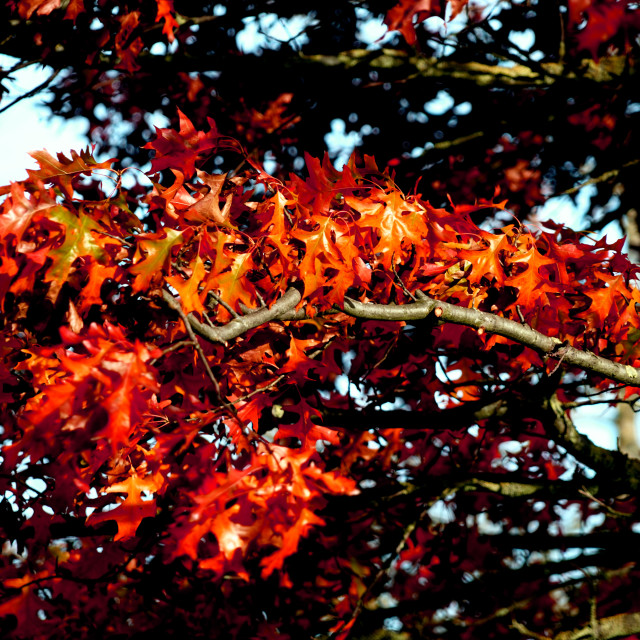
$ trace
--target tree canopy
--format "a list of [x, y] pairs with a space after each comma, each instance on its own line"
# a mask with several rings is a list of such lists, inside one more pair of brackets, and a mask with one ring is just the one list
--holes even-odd
[[[636, 1], [498, 2], [419, 1], [219, 3], [9, 0], [0, 8], [0, 51], [17, 61], [1, 72], [5, 81], [26, 65], [46, 64], [53, 113], [87, 118], [93, 148], [62, 153], [38, 150], [27, 178], [0, 188], [0, 430], [0, 631], [11, 638], [289, 638], [407, 640], [418, 638], [604, 639], [640, 636], [640, 460], [598, 446], [580, 432], [581, 406], [634, 406], [640, 394], [640, 268], [624, 253], [624, 240], [609, 241], [536, 216], [536, 207], [553, 197], [588, 194], [587, 224], [592, 232], [616, 220], [636, 243], [639, 93], [636, 75], [640, 13]], [[161, 113], [171, 122], [151, 130], [151, 119]]]

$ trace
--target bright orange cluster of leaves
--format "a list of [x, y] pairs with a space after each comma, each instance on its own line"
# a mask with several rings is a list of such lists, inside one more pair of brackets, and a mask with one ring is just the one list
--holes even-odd
[[[249, 580], [247, 565], [258, 560], [263, 578], [280, 569], [310, 530], [325, 524], [319, 513], [331, 495], [355, 495], [359, 490], [350, 468], [374, 457], [370, 433], [354, 439], [340, 464], [321, 455], [325, 444], [339, 444], [342, 431], [323, 421], [317, 400], [302, 390], [309, 380], [332, 380], [343, 371], [335, 356], [349, 349], [347, 335], [356, 321], [340, 313], [346, 295], [364, 302], [405, 303], [418, 291], [445, 301], [523, 321], [549, 335], [636, 367], [640, 362], [638, 305], [640, 293], [630, 284], [637, 271], [620, 252], [621, 244], [595, 243], [559, 226], [535, 233], [516, 222], [491, 232], [473, 222], [475, 212], [490, 208], [506, 212], [506, 201], [434, 208], [417, 193], [403, 194], [389, 173], [380, 171], [371, 157], [358, 167], [353, 159], [341, 169], [307, 156], [308, 177], [278, 182], [245, 156], [250, 169], [237, 175], [210, 173], [203, 169], [214, 150], [243, 152], [238, 143], [220, 136], [212, 122], [209, 132], [197, 131], [182, 113], [180, 131], [163, 129], [148, 146], [155, 151], [153, 186], [135, 212], [110, 161], [96, 163], [88, 152], [55, 158], [46, 152], [34, 153], [41, 168], [6, 189], [0, 217], [0, 297], [4, 319], [1, 378], [5, 385], [3, 466], [43, 468], [47, 488], [29, 523], [46, 528], [69, 518], [80, 518], [97, 539], [125, 543], [139, 535], [146, 519], [167, 521], [159, 553], [167, 560], [192, 561], [202, 570]], [[299, 322], [271, 321], [227, 345], [204, 342], [198, 352], [182, 321], [165, 307], [161, 292], [173, 292], [185, 312], [213, 325], [224, 325], [236, 315], [276, 301], [290, 286], [299, 287], [307, 318]], [[111, 197], [80, 198], [86, 180], [102, 175], [117, 182]], [[97, 554], [97, 543], [85, 543], [86, 554], [74, 551], [55, 561], [72, 573]], [[543, 363], [538, 355], [525, 349], [518, 358], [504, 360], [515, 376]], [[472, 399], [477, 374], [462, 358], [455, 366], [464, 373], [458, 399]], [[24, 618], [32, 605], [22, 589], [4, 608]], [[405, 366], [427, 367], [420, 362], [371, 373], [370, 380], [397, 377]], [[375, 341], [375, 322], [364, 335], [372, 353], [391, 348]], [[5, 572], [12, 581], [26, 580], [25, 566], [13, 564]], [[285, 413], [291, 417], [267, 434], [262, 424]], [[484, 350], [507, 340], [478, 336]], [[459, 340], [460, 334], [442, 329], [440, 341]], [[19, 496], [21, 489], [5, 481], [5, 489]], [[162, 180], [171, 171], [175, 180], [166, 187]]]

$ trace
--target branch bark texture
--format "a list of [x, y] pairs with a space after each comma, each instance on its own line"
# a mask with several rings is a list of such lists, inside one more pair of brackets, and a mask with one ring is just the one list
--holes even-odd
[[[220, 327], [212, 327], [199, 321], [193, 314], [189, 314], [188, 319], [193, 330], [207, 340], [212, 342], [223, 343], [238, 337], [251, 329], [276, 319], [294, 320], [304, 316], [304, 311], [298, 315], [295, 311], [295, 307], [301, 299], [301, 295], [295, 288], [289, 288], [284, 295], [269, 308], [265, 307], [239, 317]], [[174, 310], [181, 311], [180, 302], [167, 291], [163, 291], [163, 300]]]
[[599, 640], [612, 640], [616, 638], [623, 638], [640, 632], [640, 612], [633, 612], [635, 613], [621, 614], [600, 619], [595, 622], [595, 628], [590, 624], [578, 629], [562, 632], [556, 635], [554, 640], [588, 640], [595, 637]]
[[349, 315], [365, 319], [396, 321], [422, 320], [435, 313], [440, 321], [463, 325], [500, 335], [552, 357], [562, 358], [564, 363], [575, 366], [610, 379], [632, 386], [640, 386], [640, 370], [631, 366], [620, 364], [586, 351], [582, 351], [568, 345], [564, 345], [556, 338], [547, 336], [526, 325], [489, 313], [436, 300], [422, 294], [418, 302], [402, 305], [384, 305], [360, 302], [349, 298], [345, 298], [343, 311]]
[[512, 66], [490, 65], [477, 62], [453, 61], [414, 55], [395, 49], [384, 49], [373, 51], [362, 49], [352, 49], [333, 55], [300, 55], [301, 60], [309, 64], [336, 67], [350, 68], [363, 65], [375, 70], [395, 72], [402, 78], [444, 78], [472, 82], [480, 86], [550, 86], [559, 81], [585, 81], [599, 83], [610, 82], [626, 73], [634, 73], [633, 69], [625, 66], [626, 56], [612, 56], [596, 61], [586, 58], [578, 69], [570, 69], [560, 63], [545, 63], [533, 65], [517, 64]]

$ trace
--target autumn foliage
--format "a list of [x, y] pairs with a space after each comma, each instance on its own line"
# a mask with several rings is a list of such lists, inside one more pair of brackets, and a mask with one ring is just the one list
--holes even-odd
[[[575, 428], [575, 409], [585, 404], [633, 403], [640, 393], [640, 269], [623, 253], [624, 240], [595, 239], [555, 221], [540, 222], [513, 215], [509, 197], [516, 192], [521, 214], [535, 176], [492, 186], [491, 193], [444, 203], [430, 181], [401, 186], [402, 160], [385, 167], [358, 151], [339, 169], [325, 156], [304, 155], [304, 169], [289, 173], [283, 161], [266, 170], [267, 147], [304, 125], [285, 92], [265, 110], [238, 110], [228, 131], [210, 117], [202, 126], [180, 108], [176, 126], [160, 127], [143, 148], [153, 155], [146, 176], [113, 160], [96, 161], [91, 149], [56, 155], [37, 150], [27, 178], [0, 188], [1, 424], [0, 501], [0, 631], [13, 638], [389, 638], [582, 638], [598, 624], [601, 639], [640, 634], [638, 545], [640, 462], [597, 446]], [[145, 33], [137, 25], [157, 25], [166, 41], [180, 40], [182, 19], [173, 2], [161, 0], [104, 20], [101, 47], [112, 47], [120, 72], [135, 73], [144, 66]], [[570, 2], [573, 44], [596, 60], [613, 41], [629, 47], [639, 21], [634, 3]], [[387, 7], [386, 24], [414, 46], [419, 23], [434, 15], [475, 17], [465, 2], [403, 2]], [[80, 24], [87, 2], [8, 2], [12, 14], [28, 25], [60, 12], [62, 21]], [[608, 124], [592, 114], [574, 123], [604, 133]]]

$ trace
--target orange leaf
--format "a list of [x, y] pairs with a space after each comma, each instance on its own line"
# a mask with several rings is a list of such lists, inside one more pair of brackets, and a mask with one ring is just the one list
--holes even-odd
[[232, 192], [227, 197], [223, 208], [221, 211], [219, 204], [220, 193], [224, 185], [226, 178], [226, 174], [218, 175], [211, 175], [197, 169], [197, 174], [201, 181], [209, 187], [209, 191], [206, 195], [189, 207], [185, 214], [185, 219], [192, 221], [203, 222], [213, 222], [219, 224], [224, 224], [227, 220], [232, 202]]
[[439, 5], [438, 1], [426, 0], [401, 0], [387, 12], [384, 22], [388, 25], [390, 31], [397, 30], [401, 32], [408, 44], [413, 45], [416, 41], [416, 35], [413, 20], [416, 13], [419, 21], [431, 14], [439, 11]]
[[126, 494], [126, 498], [120, 501], [115, 508], [105, 512], [93, 512], [87, 519], [86, 524], [91, 527], [111, 519], [115, 521], [118, 527], [118, 532], [114, 537], [114, 541], [133, 537], [141, 521], [146, 517], [154, 517], [156, 513], [156, 499], [142, 499], [143, 492], [154, 494], [164, 485], [164, 477], [159, 473], [143, 477], [136, 474], [129, 476], [125, 481], [113, 484], [105, 489], [105, 493], [121, 493]]
[[53, 207], [58, 206], [47, 190], [39, 190], [32, 193], [26, 192], [22, 183], [17, 182], [10, 185], [10, 195], [2, 204], [2, 209], [0, 217], [0, 238], [6, 238], [11, 235], [15, 236], [19, 242], [36, 214], [45, 213]]
[[292, 526], [283, 527], [283, 525], [277, 526], [277, 530], [281, 533], [281, 540], [278, 550], [261, 561], [262, 571], [262, 579], [266, 578], [277, 569], [281, 569], [286, 558], [297, 551], [300, 538], [306, 536], [310, 528], [314, 525], [324, 525], [325, 521], [306, 508], [302, 508], [298, 518]]
[[174, 31], [179, 25], [174, 16], [175, 11], [174, 7], [173, 0], [156, 0], [158, 10], [155, 21], [158, 22], [164, 19], [164, 24], [162, 32], [167, 36], [169, 42], [173, 42], [175, 40]]
[[204, 312], [204, 307], [199, 296], [199, 287], [202, 283], [205, 275], [205, 269], [204, 264], [200, 256], [197, 256], [192, 268], [192, 274], [188, 280], [184, 280], [183, 276], [177, 275], [166, 278], [167, 282], [178, 291], [185, 314], [193, 311]]

